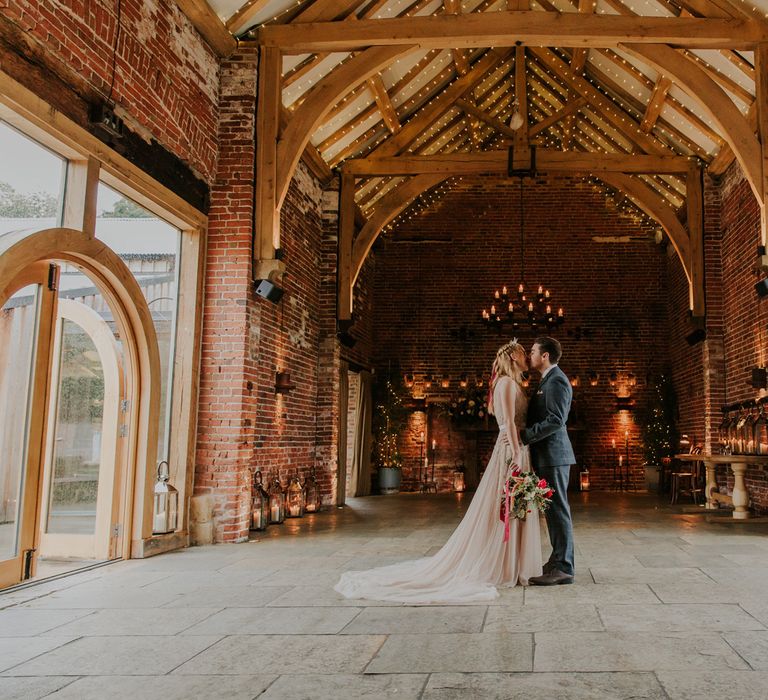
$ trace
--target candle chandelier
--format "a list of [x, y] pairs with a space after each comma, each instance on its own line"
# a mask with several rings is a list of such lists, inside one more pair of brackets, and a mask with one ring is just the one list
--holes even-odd
[[520, 216], [520, 281], [516, 288], [510, 291], [506, 285], [499, 289], [495, 290], [490, 308], [482, 308], [482, 321], [486, 326], [498, 329], [500, 333], [505, 325], [515, 332], [528, 327], [535, 332], [544, 328], [551, 330], [565, 322], [563, 306], [555, 308], [550, 290], [539, 284], [535, 292], [530, 292], [525, 283], [525, 248], [523, 190], [523, 176], [520, 174], [520, 202], [519, 206]]

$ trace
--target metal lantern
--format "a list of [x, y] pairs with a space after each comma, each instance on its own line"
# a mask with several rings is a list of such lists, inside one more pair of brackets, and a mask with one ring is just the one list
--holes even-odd
[[269, 522], [272, 524], [282, 524], [285, 518], [285, 494], [278, 478], [274, 478], [269, 490]]
[[257, 530], [265, 530], [269, 523], [269, 496], [266, 492], [263, 487], [262, 473], [259, 471], [255, 471], [252, 492], [252, 512], [250, 529]]
[[310, 471], [309, 475], [305, 481], [304, 490], [305, 513], [312, 513], [320, 511], [321, 507], [321, 500], [320, 489], [316, 479], [315, 471], [315, 467], [313, 466]]
[[589, 491], [590, 487], [590, 475], [588, 470], [580, 471], [580, 491]]
[[464, 492], [466, 488], [464, 470], [464, 466], [461, 466], [456, 468], [453, 472], [453, 487], [455, 492], [460, 493]]
[[287, 491], [286, 517], [302, 517], [304, 509], [304, 493], [300, 482], [298, 476], [294, 476], [290, 482]]
[[176, 531], [178, 520], [178, 490], [169, 483], [170, 473], [168, 461], [160, 461], [157, 470], [157, 481], [154, 488], [153, 534], [165, 534]]

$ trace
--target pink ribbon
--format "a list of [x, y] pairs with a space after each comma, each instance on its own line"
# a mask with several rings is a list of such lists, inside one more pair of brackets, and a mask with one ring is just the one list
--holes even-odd
[[509, 478], [505, 482], [505, 503], [504, 526], [504, 543], [508, 542], [510, 537], [510, 517], [511, 497], [510, 493]]

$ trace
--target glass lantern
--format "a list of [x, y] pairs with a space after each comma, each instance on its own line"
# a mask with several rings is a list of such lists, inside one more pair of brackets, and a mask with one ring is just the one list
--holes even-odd
[[747, 419], [744, 428], [744, 453], [752, 455], [756, 454], [755, 431], [755, 427], [758, 416], [756, 409], [750, 409], [747, 415]]
[[315, 471], [315, 467], [313, 466], [310, 471], [309, 475], [305, 481], [304, 490], [305, 513], [312, 513], [320, 511], [321, 507], [321, 500], [320, 489], [316, 479]]
[[178, 519], [178, 490], [169, 483], [170, 474], [168, 461], [161, 461], [157, 469], [157, 481], [154, 488], [153, 534], [165, 534], [176, 531]]
[[464, 467], [459, 465], [453, 472], [453, 488], [456, 493], [463, 493], [466, 489]]
[[580, 491], [584, 492], [590, 490], [590, 474], [588, 470], [583, 470], [585, 471], [580, 471]]
[[252, 490], [252, 513], [250, 529], [259, 531], [265, 530], [269, 523], [269, 496], [263, 487], [262, 475], [261, 471], [255, 471]]
[[742, 405], [735, 428], [735, 454], [745, 454], [746, 446], [746, 429], [748, 416], [744, 407]]
[[275, 478], [272, 483], [269, 490], [269, 520], [270, 524], [280, 524], [284, 522], [285, 516], [285, 494], [281, 484], [279, 478]]
[[304, 492], [300, 482], [298, 476], [294, 476], [290, 481], [287, 491], [286, 513], [287, 517], [302, 517], [304, 509]]
[[766, 404], [762, 403], [758, 414], [753, 426], [755, 453], [762, 456], [768, 455], [768, 414], [766, 414]]

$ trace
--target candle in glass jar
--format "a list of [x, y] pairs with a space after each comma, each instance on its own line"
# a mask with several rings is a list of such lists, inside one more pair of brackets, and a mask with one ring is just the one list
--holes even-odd
[[294, 504], [290, 506], [290, 513], [292, 517], [298, 517], [300, 513], [300, 508], [298, 505]]
[[280, 509], [278, 505], [273, 505], [271, 508], [271, 520], [277, 523], [280, 519]]
[[257, 509], [253, 511], [252, 517], [253, 525], [253, 529], [261, 529], [262, 525], [261, 518], [261, 509]]

